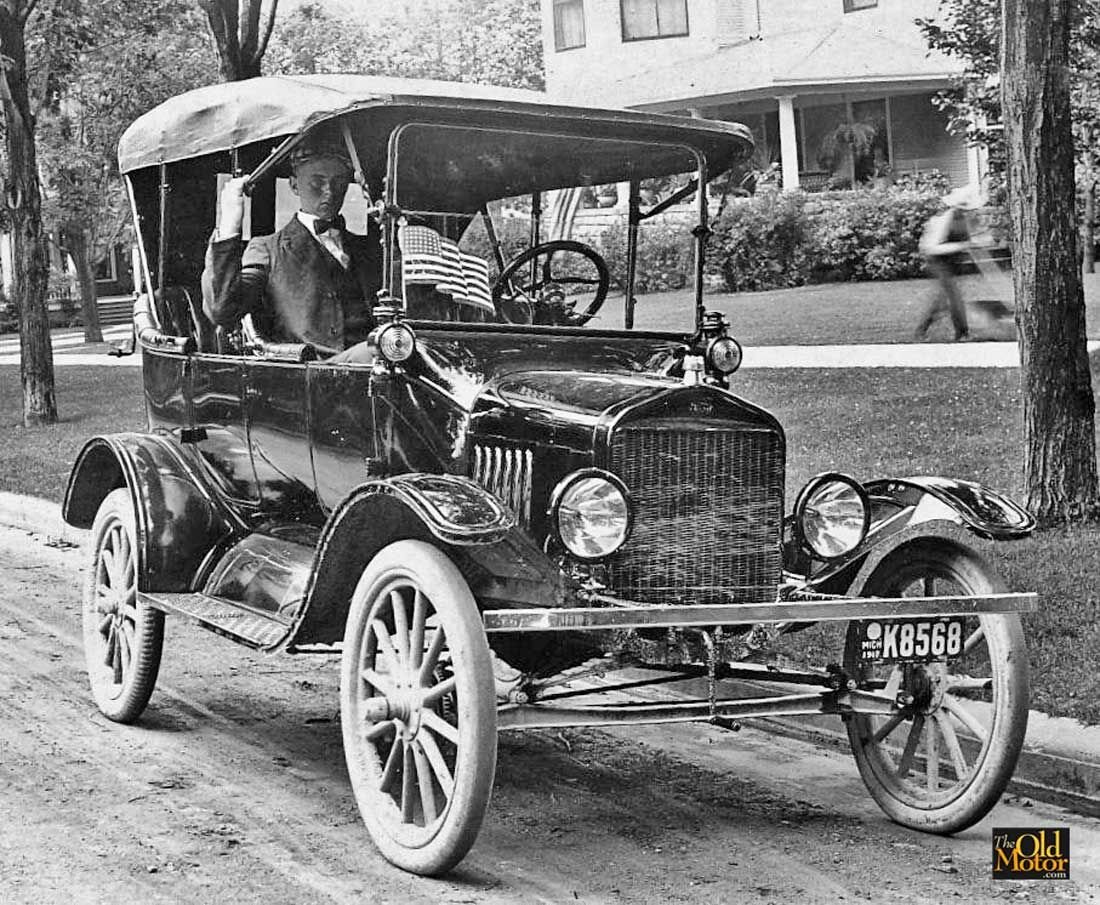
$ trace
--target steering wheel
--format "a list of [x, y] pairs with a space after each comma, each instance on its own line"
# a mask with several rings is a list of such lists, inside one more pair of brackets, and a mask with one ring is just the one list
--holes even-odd
[[[582, 326], [595, 316], [605, 301], [610, 287], [610, 273], [606, 261], [590, 246], [571, 240], [553, 240], [534, 246], [519, 255], [507, 265], [492, 288], [492, 300], [499, 315], [506, 323], [521, 324], [543, 323]], [[554, 275], [552, 268], [553, 256], [559, 252], [568, 252], [580, 255], [592, 263], [596, 274], [595, 278], [570, 273]], [[595, 286], [594, 296], [585, 309], [579, 312], [566, 302], [565, 293], [558, 287], [571, 284]], [[530, 282], [518, 281], [517, 276], [525, 266], [543, 256], [541, 275]]]

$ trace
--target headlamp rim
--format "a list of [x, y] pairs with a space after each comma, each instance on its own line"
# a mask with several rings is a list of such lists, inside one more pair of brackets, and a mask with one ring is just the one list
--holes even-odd
[[[725, 377], [738, 371], [743, 363], [744, 357], [744, 350], [741, 344], [733, 337], [726, 335], [720, 335], [710, 340], [705, 351], [705, 359], [708, 364]], [[736, 366], [729, 370], [724, 370], [718, 367], [713, 356], [713, 351], [719, 342], [728, 342], [733, 344], [738, 350], [738, 358]]]
[[[547, 514], [552, 536], [556, 543], [572, 557], [583, 562], [598, 562], [608, 558], [621, 550], [630, 539], [634, 525], [634, 503], [631, 495], [622, 479], [610, 472], [596, 467], [586, 467], [569, 473], [555, 485], [550, 495], [547, 510]], [[622, 541], [615, 549], [603, 554], [588, 556], [574, 552], [565, 542], [561, 536], [558, 516], [561, 503], [568, 490], [581, 480], [593, 477], [600, 478], [613, 485], [622, 496], [626, 505], [626, 514], [627, 522]]]
[[[415, 352], [417, 343], [415, 332], [403, 321], [394, 320], [379, 327], [374, 338], [374, 343], [379, 355], [387, 362], [391, 364], [400, 364], [409, 360]], [[382, 340], [387, 332], [394, 329], [403, 330], [410, 336], [412, 341], [408, 355], [402, 358], [392, 358], [383, 352]]]
[[[863, 485], [851, 476], [841, 472], [824, 472], [812, 477], [799, 492], [794, 505], [793, 514], [794, 531], [800, 547], [815, 559], [826, 562], [842, 559], [861, 547], [866, 538], [870, 527], [870, 497]], [[840, 483], [851, 487], [858, 495], [863, 505], [863, 521], [859, 539], [850, 550], [831, 556], [823, 555], [810, 544], [803, 531], [803, 519], [808, 501], [823, 486], [830, 483]]]

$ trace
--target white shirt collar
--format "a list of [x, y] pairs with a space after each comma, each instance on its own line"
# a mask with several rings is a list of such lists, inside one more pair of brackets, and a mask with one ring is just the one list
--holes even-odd
[[318, 217], [315, 215], [299, 210], [297, 213], [297, 218], [307, 229], [311, 235], [315, 235], [314, 224]]

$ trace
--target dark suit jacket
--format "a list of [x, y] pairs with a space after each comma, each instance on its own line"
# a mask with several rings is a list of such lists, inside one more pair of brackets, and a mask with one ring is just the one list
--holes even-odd
[[245, 248], [238, 237], [210, 242], [204, 276], [204, 311], [215, 324], [233, 328], [245, 314], [251, 314], [261, 336], [269, 342], [307, 342], [326, 352], [337, 352], [366, 339], [373, 324], [371, 312], [381, 285], [382, 254], [377, 225], [372, 222], [366, 236], [343, 232], [342, 242], [351, 262], [346, 272], [296, 217], [273, 235], [254, 237]]

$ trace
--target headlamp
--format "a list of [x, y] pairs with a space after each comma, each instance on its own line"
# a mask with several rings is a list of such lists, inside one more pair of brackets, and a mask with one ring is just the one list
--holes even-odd
[[379, 354], [386, 360], [392, 363], [397, 363], [405, 361], [412, 356], [415, 346], [415, 337], [412, 330], [402, 322], [393, 322], [382, 327], [375, 338]]
[[632, 525], [632, 516], [629, 495], [623, 482], [611, 473], [594, 468], [580, 470], [565, 477], [554, 489], [550, 498], [550, 511], [551, 523], [562, 543], [571, 554], [582, 560], [596, 560], [606, 557], [622, 547], [629, 536]]
[[707, 347], [706, 354], [707, 361], [713, 369], [724, 375], [731, 374], [739, 368], [742, 362], [743, 354], [740, 344], [735, 340], [727, 336], [719, 336], [711, 341]]
[[815, 477], [808, 482], [799, 494], [794, 507], [794, 523], [798, 538], [804, 548], [812, 555], [823, 560], [835, 559], [856, 549], [866, 536], [870, 519], [870, 506], [867, 494], [863, 487], [851, 477], [837, 473], [826, 473]]

